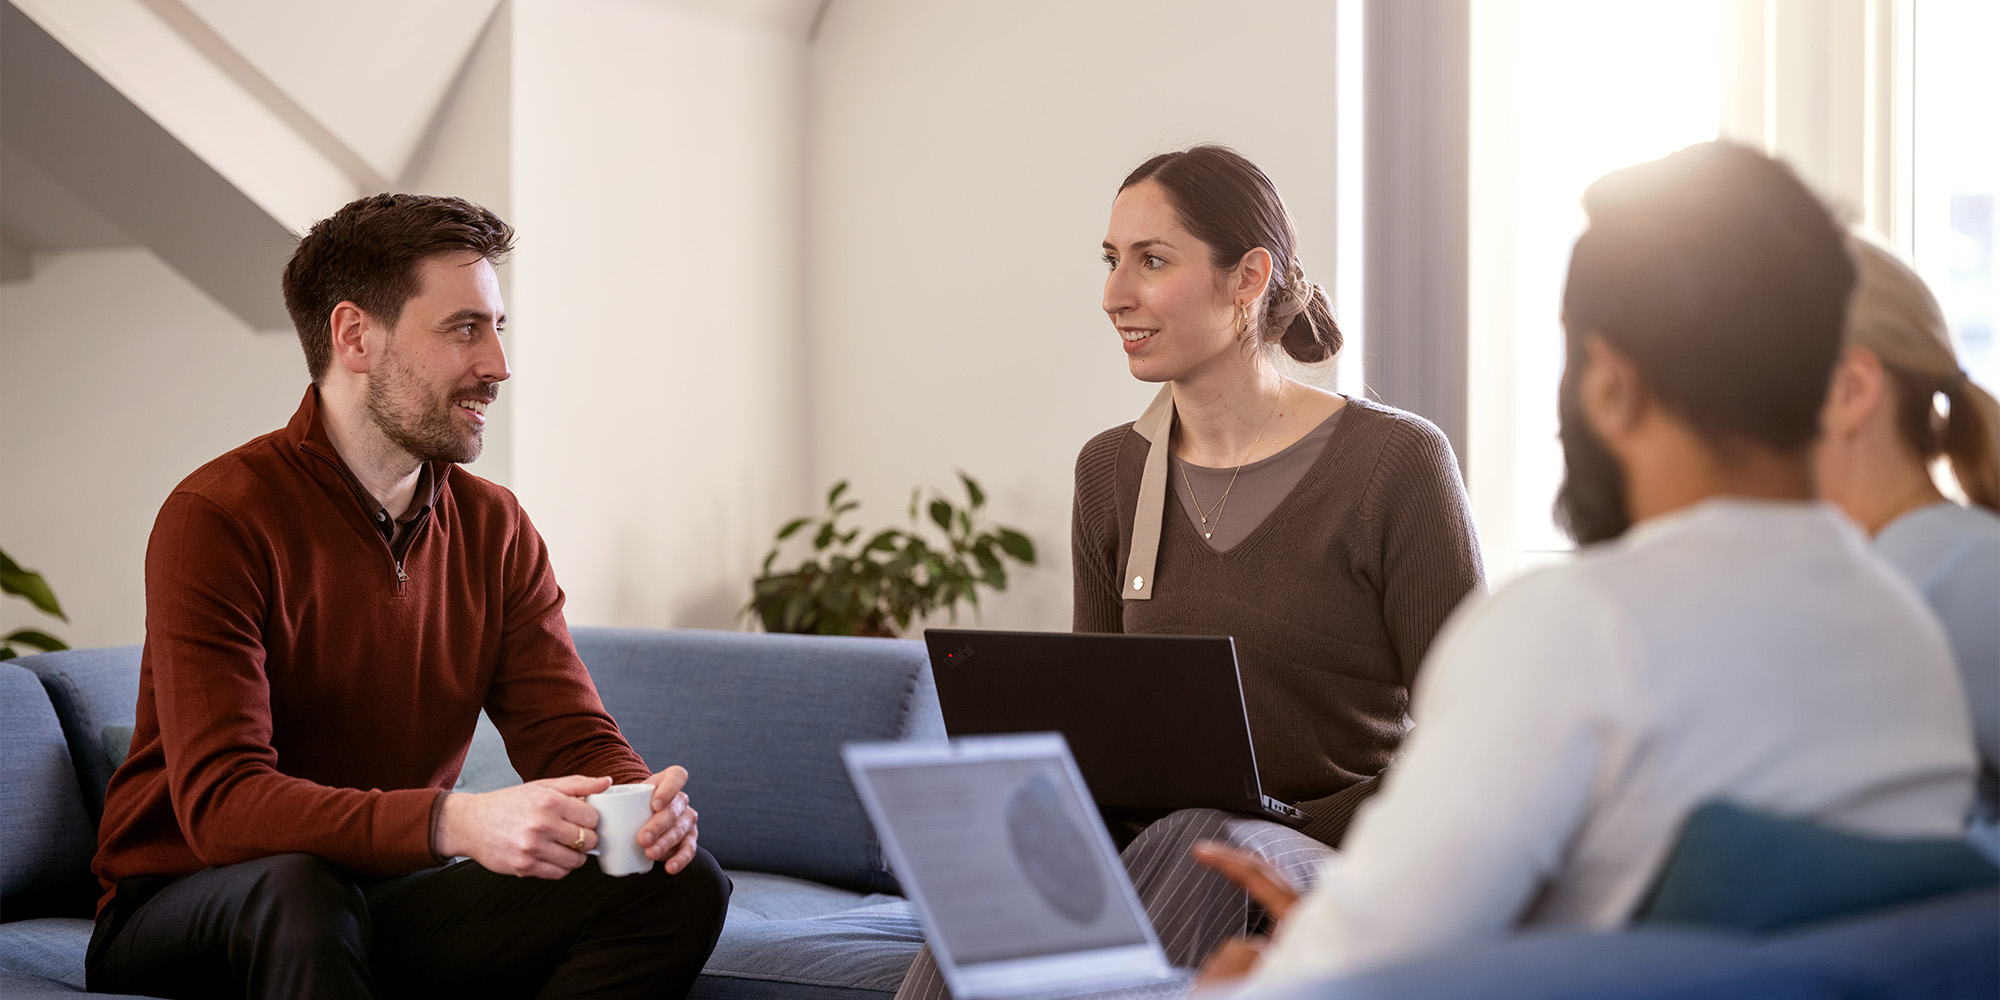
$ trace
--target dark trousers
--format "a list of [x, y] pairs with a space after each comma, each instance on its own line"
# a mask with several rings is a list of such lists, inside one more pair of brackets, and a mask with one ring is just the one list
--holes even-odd
[[559, 881], [497, 875], [470, 861], [386, 881], [360, 880], [313, 854], [285, 854], [170, 879], [128, 879], [98, 919], [85, 964], [89, 990], [171, 997], [317, 998], [322, 997], [577, 997], [684, 998], [719, 937], [732, 885], [706, 850], [672, 876], [657, 865], [647, 874], [619, 878], [603, 875], [594, 858]]

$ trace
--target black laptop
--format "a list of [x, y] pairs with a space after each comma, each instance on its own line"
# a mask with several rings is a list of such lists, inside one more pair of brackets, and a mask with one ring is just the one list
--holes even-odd
[[1064, 735], [1092, 795], [1108, 817], [1148, 818], [1179, 808], [1205, 807], [1247, 813], [1294, 826], [1307, 822], [1307, 814], [1262, 792], [1231, 637], [981, 631], [931, 628], [924, 633], [949, 736], [1058, 731]]

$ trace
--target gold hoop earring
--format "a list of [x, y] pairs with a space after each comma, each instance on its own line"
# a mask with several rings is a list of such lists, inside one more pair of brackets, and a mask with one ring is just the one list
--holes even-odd
[[1249, 331], [1249, 319], [1247, 309], [1247, 304], [1239, 303], [1237, 322], [1239, 335], [1247, 334]]

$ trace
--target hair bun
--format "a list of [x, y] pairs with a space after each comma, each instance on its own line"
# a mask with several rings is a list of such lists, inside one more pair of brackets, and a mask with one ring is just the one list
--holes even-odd
[[1321, 286], [1309, 280], [1299, 260], [1295, 257], [1286, 264], [1284, 280], [1268, 293], [1266, 319], [1267, 329], [1280, 332], [1277, 340], [1287, 354], [1299, 363], [1312, 364], [1327, 361], [1339, 351], [1343, 338], [1332, 316], [1329, 297]]

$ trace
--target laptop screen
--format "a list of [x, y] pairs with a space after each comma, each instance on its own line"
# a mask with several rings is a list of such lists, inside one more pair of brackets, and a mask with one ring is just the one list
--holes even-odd
[[1114, 862], [1098, 839], [1097, 818], [1078, 795], [1060, 756], [956, 761], [947, 766], [877, 764], [868, 768], [869, 780], [908, 871], [898, 873], [921, 891], [941, 941], [933, 943], [955, 962], [964, 965], [1146, 944], [1151, 940], [1109, 866]]

